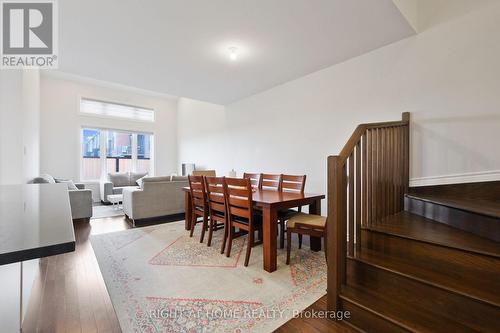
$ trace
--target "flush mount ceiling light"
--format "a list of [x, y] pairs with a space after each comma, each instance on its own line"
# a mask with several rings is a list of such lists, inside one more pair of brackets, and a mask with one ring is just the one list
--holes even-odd
[[235, 61], [238, 59], [238, 48], [234, 46], [232, 46], [228, 48], [229, 56], [230, 60]]

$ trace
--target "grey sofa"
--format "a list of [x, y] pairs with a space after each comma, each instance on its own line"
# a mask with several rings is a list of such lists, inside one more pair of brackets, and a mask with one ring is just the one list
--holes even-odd
[[37, 184], [47, 184], [64, 183], [68, 184], [68, 191], [70, 202], [72, 216], [72, 220], [83, 219], [89, 220], [93, 214], [92, 205], [92, 191], [89, 189], [85, 189], [85, 185], [80, 183], [76, 183], [76, 184], [69, 180], [57, 179], [50, 175], [46, 174], [40, 176], [33, 179], [30, 183]]
[[127, 188], [123, 189], [123, 210], [126, 216], [133, 221], [134, 225], [136, 220], [165, 216], [184, 213], [184, 195], [182, 188], [189, 185], [187, 177], [171, 176], [165, 177], [147, 177], [143, 178], [142, 187], [138, 188]]
[[113, 194], [122, 194], [124, 188], [139, 188], [137, 182], [140, 178], [145, 177], [148, 173], [141, 173], [127, 172], [125, 173], [112, 173], [108, 174], [107, 179], [100, 183], [100, 197], [102, 202], [106, 204], [110, 203], [106, 196]]

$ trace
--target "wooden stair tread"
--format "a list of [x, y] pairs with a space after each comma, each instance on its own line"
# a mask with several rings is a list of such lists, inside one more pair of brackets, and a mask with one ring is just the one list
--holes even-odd
[[369, 290], [365, 288], [349, 285], [343, 285], [340, 298], [353, 303], [366, 309], [412, 332], [471, 332], [470, 328], [449, 320], [430, 310], [416, 307], [401, 303], [391, 297], [387, 297], [373, 289]]
[[[433, 270], [420, 266], [418, 261], [406, 261], [390, 255], [366, 248], [361, 249], [352, 259], [361, 261], [367, 264], [375, 266], [425, 283], [481, 301], [500, 307], [500, 295], [495, 291], [500, 289], [500, 281], [492, 282], [484, 281], [480, 281], [476, 278], [467, 280], [464, 275], [454, 272], [439, 271]], [[493, 270], [497, 263], [491, 262]]]
[[418, 215], [404, 211], [384, 218], [369, 226], [362, 226], [363, 229], [379, 232], [430, 243], [491, 256], [500, 258], [500, 243], [493, 241], [429, 219]]
[[426, 201], [453, 208], [471, 212], [474, 213], [488, 216], [500, 219], [500, 201], [495, 201], [482, 199], [470, 198], [463, 198], [455, 197], [447, 195], [446, 196], [437, 194], [411, 194], [411, 193], [406, 196], [414, 199]]

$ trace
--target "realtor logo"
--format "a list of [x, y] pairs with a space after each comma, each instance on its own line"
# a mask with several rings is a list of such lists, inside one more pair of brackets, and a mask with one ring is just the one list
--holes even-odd
[[57, 13], [55, 0], [33, 0], [29, 1], [13, 0], [0, 0], [2, 22], [1, 45], [2, 49], [1, 56], [1, 68], [57, 68]]

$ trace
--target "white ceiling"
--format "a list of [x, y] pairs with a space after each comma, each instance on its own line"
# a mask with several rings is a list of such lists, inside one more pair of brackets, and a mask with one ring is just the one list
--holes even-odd
[[[227, 104], [288, 81], [359, 55], [414, 34], [414, 31], [391, 0], [139, 0], [59, 0], [60, 51], [59, 67], [61, 71], [105, 81], [109, 81], [158, 92], [221, 104]], [[237, 46], [241, 54], [236, 62], [229, 61], [227, 51], [229, 46]]]

